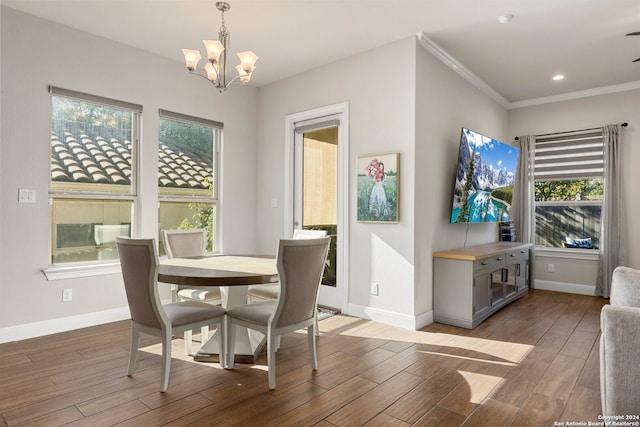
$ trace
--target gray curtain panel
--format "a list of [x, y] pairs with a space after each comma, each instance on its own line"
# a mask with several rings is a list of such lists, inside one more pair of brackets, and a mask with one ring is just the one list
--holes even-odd
[[536, 135], [527, 135], [518, 137], [520, 152], [518, 163], [518, 169], [515, 184], [513, 210], [513, 218], [516, 229], [516, 240], [532, 244], [530, 256], [529, 279], [530, 287], [534, 288], [535, 242], [535, 207], [534, 203], [535, 195], [533, 171], [534, 173], [535, 147]]
[[625, 265], [625, 238], [626, 234], [624, 218], [620, 156], [620, 146], [619, 139], [620, 129], [619, 125], [608, 125], [603, 127], [604, 160], [605, 164], [604, 177], [604, 186], [601, 225], [598, 271], [595, 294], [609, 299], [611, 288], [611, 281], [614, 269], [619, 265]]

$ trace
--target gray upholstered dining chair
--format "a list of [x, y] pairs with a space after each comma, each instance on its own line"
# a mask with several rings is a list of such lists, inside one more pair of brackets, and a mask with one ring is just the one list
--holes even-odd
[[[134, 374], [141, 333], [161, 337], [162, 343], [161, 392], [167, 391], [171, 359], [171, 345], [173, 335], [207, 325], [220, 325], [221, 333], [221, 348], [225, 349], [226, 341], [224, 337], [225, 329], [225, 309], [198, 301], [182, 301], [162, 305], [158, 293], [157, 281], [158, 267], [158, 256], [154, 239], [136, 239], [116, 237], [116, 241], [125, 288], [132, 321], [132, 333], [131, 348], [127, 376]], [[221, 366], [225, 366], [225, 359], [221, 356]]]
[[317, 370], [316, 346], [314, 330], [318, 290], [323, 273], [329, 247], [330, 237], [325, 238], [297, 240], [280, 240], [277, 255], [277, 269], [280, 280], [280, 290], [277, 300], [273, 300], [231, 308], [227, 312], [227, 368], [234, 368], [234, 351], [235, 325], [237, 325], [256, 330], [266, 335], [267, 342], [268, 376], [270, 390], [276, 387], [275, 365], [276, 337], [307, 327], [308, 344], [312, 369]]
[[[166, 253], [168, 258], [200, 256], [206, 253], [207, 240], [206, 239], [206, 230], [202, 229], [180, 229], [178, 230], [163, 230], [161, 232]], [[184, 286], [172, 285], [172, 302], [191, 300], [199, 301], [214, 305], [221, 305], [221, 295], [219, 287], [213, 286], [193, 288]], [[192, 350], [192, 330], [187, 330], [184, 334], [185, 347], [187, 354], [191, 354]], [[209, 337], [209, 327], [204, 325], [201, 329], [201, 340], [203, 344]]]
[[[252, 303], [278, 299], [279, 284], [254, 285], [249, 287], [247, 295], [248, 295], [247, 302]], [[294, 229], [293, 235], [293, 239], [311, 239], [324, 237], [328, 234], [326, 230], [316, 230]], [[317, 306], [316, 308], [316, 318], [314, 327], [316, 336], [319, 336], [319, 327], [317, 317]]]

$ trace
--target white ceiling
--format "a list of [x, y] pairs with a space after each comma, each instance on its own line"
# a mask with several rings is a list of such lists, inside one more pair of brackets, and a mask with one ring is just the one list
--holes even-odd
[[[251, 84], [261, 86], [422, 32], [450, 56], [511, 103], [601, 88], [640, 88], [640, 62], [632, 63], [640, 54], [640, 36], [625, 37], [626, 33], [640, 31], [640, 0], [279, 0], [228, 0], [232, 9], [225, 14], [226, 26], [231, 35], [231, 53], [250, 49], [260, 57]], [[201, 39], [216, 39], [221, 17], [213, 0], [1, 0], [3, 5], [145, 50], [176, 61], [176, 67], [183, 63], [181, 48], [203, 49]], [[393, 88], [394, 76], [387, 74], [388, 66], [381, 56], [379, 67], [381, 86]], [[514, 14], [513, 21], [501, 25], [497, 18], [504, 14]], [[554, 82], [550, 77], [559, 73], [566, 75], [564, 81]], [[344, 79], [358, 79], [358, 69]]]

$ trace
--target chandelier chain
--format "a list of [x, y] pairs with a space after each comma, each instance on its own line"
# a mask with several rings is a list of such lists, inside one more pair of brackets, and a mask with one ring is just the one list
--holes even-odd
[[221, 25], [219, 29], [220, 32], [224, 33], [228, 32], [227, 31], [225, 24], [224, 14], [225, 10], [224, 9], [220, 9], [221, 11]]

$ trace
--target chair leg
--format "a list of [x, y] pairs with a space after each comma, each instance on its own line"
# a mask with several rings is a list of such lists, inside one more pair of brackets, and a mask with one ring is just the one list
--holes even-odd
[[208, 326], [204, 326], [202, 327], [201, 328], [201, 343], [204, 344], [209, 338], [209, 328]]
[[132, 326], [132, 333], [131, 346], [129, 362], [128, 368], [127, 375], [130, 376], [134, 373], [135, 369], [136, 360], [139, 346], [140, 336], [139, 331]]
[[227, 354], [226, 359], [226, 368], [231, 370], [234, 366], [235, 358], [235, 346], [236, 326], [229, 317], [227, 317], [226, 336], [226, 350]]
[[271, 329], [269, 329], [267, 335], [267, 342], [268, 376], [269, 388], [272, 390], [276, 388], [276, 337], [273, 333]]
[[189, 330], [184, 332], [184, 336], [185, 352], [188, 355], [192, 355], [192, 332], [193, 331]]
[[313, 324], [308, 326], [307, 330], [307, 334], [309, 349], [310, 356], [312, 368], [313, 370], [317, 370], [318, 366], [317, 362], [316, 343], [315, 337], [314, 328]]
[[227, 317], [225, 314], [220, 320], [218, 327], [219, 330], [218, 333], [220, 336], [220, 344], [219, 363], [222, 368], [226, 368], [227, 364], [226, 360], [227, 358], [227, 336], [226, 338], [227, 331], [227, 327], [226, 323], [227, 321]]
[[165, 332], [162, 344], [162, 356], [161, 379], [161, 392], [165, 392], [168, 388], [171, 359], [172, 335], [170, 330]]
[[317, 307], [316, 308], [316, 314], [314, 318], [314, 324], [315, 336], [320, 336], [318, 320], [318, 315], [319, 313]]

